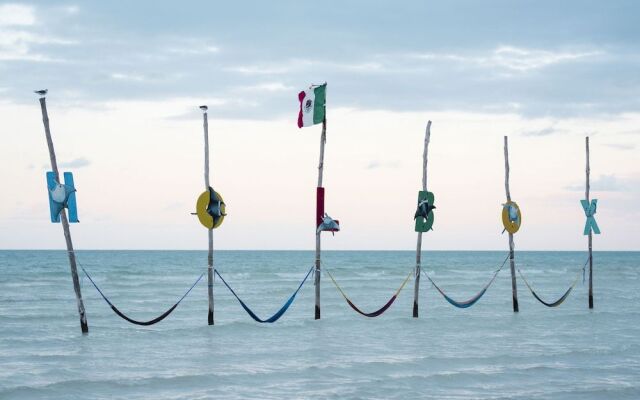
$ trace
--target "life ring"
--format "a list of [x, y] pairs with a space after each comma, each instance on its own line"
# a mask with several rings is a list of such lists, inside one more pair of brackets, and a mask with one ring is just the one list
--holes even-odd
[[519, 229], [521, 225], [522, 219], [521, 212], [516, 202], [509, 201], [503, 204], [502, 213], [502, 219], [503, 225], [506, 231], [512, 234], [516, 233]]
[[199, 195], [196, 205], [196, 214], [201, 224], [209, 229], [216, 229], [221, 225], [226, 215], [226, 206], [221, 195], [210, 187], [208, 190]]

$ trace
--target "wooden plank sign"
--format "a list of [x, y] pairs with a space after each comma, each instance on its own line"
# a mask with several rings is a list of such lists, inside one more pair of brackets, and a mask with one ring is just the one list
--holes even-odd
[[75, 194], [76, 190], [74, 184], [73, 176], [71, 172], [64, 172], [64, 185], [56, 181], [55, 173], [49, 170], [46, 174], [51, 222], [54, 223], [58, 223], [61, 221], [60, 214], [63, 208], [67, 208], [69, 211], [69, 222], [74, 223], [78, 223], [77, 203]]
[[316, 221], [317, 233], [324, 231], [326, 231], [334, 233], [340, 231], [339, 220], [335, 220], [333, 219], [325, 213], [324, 202], [325, 204], [325, 189], [322, 187], [317, 187], [316, 206]]
[[316, 228], [322, 224], [325, 212], [324, 209], [325, 193], [325, 189], [322, 187], [317, 187], [316, 194]]
[[592, 199], [590, 204], [588, 200], [580, 200], [586, 217], [587, 217], [584, 229], [584, 235], [589, 235], [593, 231], [596, 235], [601, 233], [594, 216], [596, 212], [597, 208], [597, 199]]
[[435, 208], [434, 203], [434, 193], [427, 191], [419, 191], [418, 199], [418, 203], [417, 210], [414, 216], [415, 222], [415, 232], [427, 232], [432, 229], [434, 221], [434, 216], [433, 209]]

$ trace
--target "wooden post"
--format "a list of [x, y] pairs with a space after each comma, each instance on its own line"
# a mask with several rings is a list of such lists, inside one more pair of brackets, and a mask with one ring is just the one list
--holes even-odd
[[[76, 260], [71, 237], [69, 223], [67, 217], [65, 208], [62, 208], [60, 215], [64, 233], [71, 272], [73, 284], [77, 302], [77, 306], [80, 318], [81, 331], [85, 334], [88, 333], [88, 325], [83, 302], [79, 280], [77, 272]], [[60, 183], [59, 172], [56, 159], [54, 147], [50, 131], [49, 120], [46, 105], [46, 99], [43, 94], [39, 99], [40, 103], [43, 121], [46, 138], [49, 152], [52, 169], [57, 183]]]
[[[593, 275], [593, 269], [592, 246], [592, 229], [590, 229], [588, 236], [589, 265], [589, 290], [588, 299], [589, 309], [593, 309], [593, 281], [592, 283]], [[585, 141], [586, 143], [586, 196], [587, 204], [590, 204], [590, 166], [589, 143], [589, 137], [587, 136]]]
[[[514, 249], [514, 245], [513, 234], [509, 232], [509, 247], [510, 251], [509, 255], [512, 284], [513, 312], [519, 312], [519, 308], [517, 296], [517, 285], [515, 271]], [[504, 135], [504, 146], [505, 168], [505, 186], [507, 201], [511, 201], [510, 191], [509, 184], [509, 170], [508, 147], [508, 137]]]
[[[421, 268], [422, 232], [418, 232], [417, 240], [416, 257], [415, 277], [414, 292], [413, 317], [418, 319], [419, 313], [419, 289]], [[430, 119], [427, 124], [424, 142], [423, 159], [423, 166], [422, 189], [423, 191], [427, 191], [427, 165], [428, 147], [430, 139], [430, 131], [431, 123]]]
[[[321, 315], [320, 308], [320, 279], [321, 257], [321, 231], [318, 231], [316, 225], [316, 243], [315, 266], [314, 282], [315, 286], [315, 320], [320, 319]], [[322, 132], [320, 142], [320, 156], [318, 170], [318, 180], [317, 187], [322, 187], [323, 175], [324, 151], [326, 140], [326, 116], [324, 117], [322, 128]]]
[[[214, 310], [213, 287], [213, 229], [208, 229], [208, 306], [208, 325], [214, 325]], [[205, 191], [208, 191], [210, 187], [209, 174], [209, 149], [208, 126], [208, 121], [207, 106], [202, 106], [200, 107], [203, 111], [204, 146], [204, 153], [205, 157], [204, 166], [204, 171]]]

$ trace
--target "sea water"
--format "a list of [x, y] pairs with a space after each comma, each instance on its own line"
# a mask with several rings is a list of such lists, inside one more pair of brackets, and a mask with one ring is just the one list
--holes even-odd
[[[366, 318], [352, 311], [324, 273], [321, 280], [322, 320], [314, 321], [314, 285], [310, 278], [285, 316], [273, 325], [253, 322], [218, 278], [214, 283], [215, 326], [207, 326], [207, 276], [167, 319], [151, 327], [134, 326], [115, 315], [86, 278], [80, 277], [90, 332], [82, 336], [66, 253], [62, 251], [0, 251], [0, 399], [288, 399], [640, 399], [640, 252], [594, 252], [594, 310], [588, 310], [588, 284], [582, 281], [581, 269], [587, 258], [586, 252], [516, 252], [517, 266], [543, 299], [550, 302], [561, 296], [577, 276], [578, 284], [562, 306], [550, 309], [536, 301], [518, 276], [519, 313], [512, 312], [511, 281], [508, 263], [482, 299], [470, 309], [453, 308], [422, 276], [420, 291], [420, 318], [412, 318], [413, 286], [412, 279], [391, 308], [379, 318]], [[77, 258], [119, 310], [136, 319], [152, 319], [169, 308], [206, 268], [206, 251], [78, 251]], [[279, 309], [313, 264], [313, 252], [273, 251], [218, 251], [214, 262], [224, 278], [259, 316], [266, 318]], [[323, 268], [330, 270], [353, 302], [369, 313], [383, 305], [411, 271], [415, 261], [414, 252], [335, 252], [323, 252]], [[469, 299], [481, 289], [506, 257], [506, 252], [424, 252], [423, 268], [443, 290], [457, 300]]]

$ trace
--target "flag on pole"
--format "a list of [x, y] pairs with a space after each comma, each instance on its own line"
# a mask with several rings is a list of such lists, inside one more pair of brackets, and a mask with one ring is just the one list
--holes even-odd
[[311, 126], [317, 124], [322, 123], [325, 117], [326, 93], [326, 83], [316, 86], [312, 86], [307, 90], [300, 92], [298, 96], [300, 103], [300, 108], [298, 118], [298, 126], [299, 128]]

